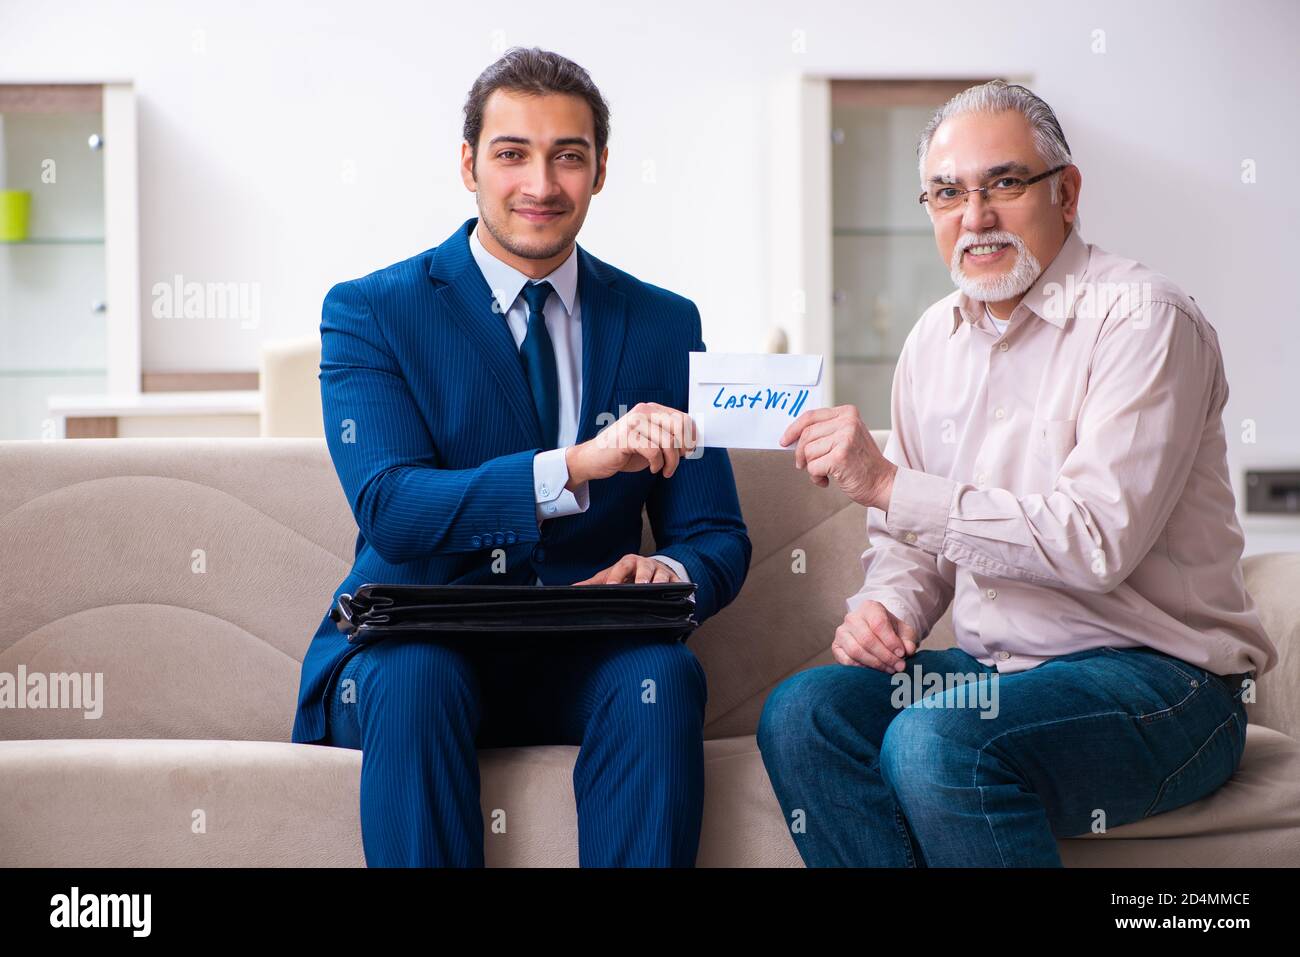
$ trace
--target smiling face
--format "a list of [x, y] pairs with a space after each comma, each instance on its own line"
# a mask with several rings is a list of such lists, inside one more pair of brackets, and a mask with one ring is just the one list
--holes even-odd
[[497, 88], [484, 105], [482, 127], [476, 151], [467, 143], [462, 143], [461, 170], [465, 186], [475, 193], [480, 219], [479, 239], [490, 252], [535, 280], [549, 274], [567, 258], [584, 221], [591, 197], [603, 188], [607, 147], [597, 161], [593, 114], [584, 98], [569, 94], [529, 94]]
[[[1081, 179], [1078, 169], [1072, 165], [1060, 174], [1058, 202], [1051, 201], [1051, 186], [1047, 179], [1029, 186], [1021, 196], [1005, 204], [990, 204], [983, 193], [971, 193], [964, 203], [949, 211], [930, 210], [938, 251], [949, 267], [955, 284], [971, 298], [987, 302], [999, 318], [1007, 318], [1041, 272], [1057, 255], [1075, 217]], [[1018, 111], [994, 113], [970, 112], [951, 116], [938, 126], [927, 150], [923, 178], [927, 188], [937, 183], [951, 183], [964, 189], [992, 184], [1005, 175], [1025, 180], [1049, 168], [1039, 156], [1028, 120]]]

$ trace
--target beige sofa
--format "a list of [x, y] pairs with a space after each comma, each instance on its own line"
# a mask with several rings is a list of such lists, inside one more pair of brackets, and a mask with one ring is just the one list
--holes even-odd
[[[0, 709], [0, 865], [363, 865], [358, 813], [359, 751], [289, 743], [301, 658], [334, 589], [350, 567], [356, 529], [321, 439], [125, 439], [0, 443], [0, 672], [103, 674], [100, 718], [72, 708]], [[753, 735], [766, 693], [787, 675], [831, 660], [827, 650], [847, 597], [861, 584], [858, 557], [865, 543], [864, 511], [832, 490], [815, 489], [783, 453], [732, 454], [753, 545], [752, 569], [741, 597], [690, 639], [710, 679], [706, 734], [707, 792], [699, 865], [798, 865], [800, 861], [764, 771]], [[1243, 764], [1225, 788], [1199, 803], [1094, 836], [1060, 841], [1067, 865], [1300, 865], [1300, 554], [1259, 556], [1246, 562], [1246, 581], [1282, 654], [1280, 665], [1261, 679]], [[571, 777], [576, 748], [556, 746], [483, 751], [483, 808], [507, 810], [507, 833], [484, 835], [490, 865], [574, 865], [577, 836]], [[925, 646], [951, 644], [951, 629], [945, 620]], [[806, 574], [792, 571], [794, 549], [805, 554]]]

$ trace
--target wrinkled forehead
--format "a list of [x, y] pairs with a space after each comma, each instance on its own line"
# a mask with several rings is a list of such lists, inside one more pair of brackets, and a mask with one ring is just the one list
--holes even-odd
[[966, 113], [948, 118], [937, 128], [927, 150], [922, 177], [924, 182], [981, 182], [998, 175], [1029, 175], [1042, 164], [1028, 123], [1021, 114], [1014, 112], [992, 113]]

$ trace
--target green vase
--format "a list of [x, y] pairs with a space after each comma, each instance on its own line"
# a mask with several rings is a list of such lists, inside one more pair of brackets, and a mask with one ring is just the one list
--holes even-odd
[[28, 231], [31, 193], [27, 191], [17, 190], [0, 190], [0, 241], [9, 242], [21, 241], [27, 239]]

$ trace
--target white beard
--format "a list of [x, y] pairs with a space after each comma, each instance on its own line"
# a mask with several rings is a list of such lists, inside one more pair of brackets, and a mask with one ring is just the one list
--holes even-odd
[[[950, 267], [950, 275], [955, 285], [971, 299], [983, 302], [1000, 302], [1021, 296], [1030, 289], [1041, 273], [1041, 265], [1017, 235], [1003, 231], [991, 231], [982, 234], [964, 233], [955, 245]], [[967, 247], [986, 243], [1009, 243], [1016, 249], [1017, 257], [1010, 270], [1000, 274], [977, 278], [966, 275], [961, 268], [962, 255]]]

